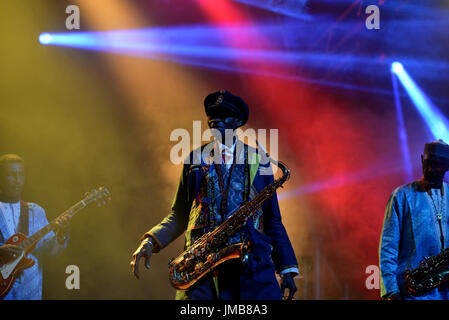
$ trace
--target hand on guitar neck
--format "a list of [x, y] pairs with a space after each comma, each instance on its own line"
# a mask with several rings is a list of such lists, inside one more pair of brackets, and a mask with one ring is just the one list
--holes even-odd
[[64, 215], [59, 217], [54, 221], [53, 226], [53, 231], [56, 233], [57, 237], [59, 243], [63, 243], [67, 237], [68, 236], [69, 224], [69, 220], [70, 220], [66, 215], [65, 217]]

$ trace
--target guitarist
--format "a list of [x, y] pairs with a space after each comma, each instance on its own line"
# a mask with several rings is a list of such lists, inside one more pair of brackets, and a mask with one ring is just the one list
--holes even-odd
[[[0, 258], [4, 261], [13, 260], [21, 254], [20, 249], [13, 245], [5, 245], [4, 243], [13, 235], [19, 232], [29, 236], [48, 224], [45, 212], [39, 205], [32, 203], [27, 203], [21, 200], [21, 195], [25, 181], [24, 161], [17, 155], [11, 154], [7, 154], [0, 157]], [[22, 273], [16, 280], [11, 290], [5, 298], [7, 300], [42, 300], [42, 281], [43, 277], [42, 266], [42, 258], [46, 255], [56, 255], [66, 247], [68, 239], [68, 221], [64, 218], [56, 221], [55, 233], [51, 232], [38, 242], [35, 249], [27, 256], [36, 261], [32, 267], [25, 270]]]

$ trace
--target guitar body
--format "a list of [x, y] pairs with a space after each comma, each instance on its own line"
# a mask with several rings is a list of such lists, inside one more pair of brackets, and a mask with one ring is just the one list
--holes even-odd
[[[26, 257], [26, 256], [30, 250], [27, 252], [23, 252], [21, 256], [17, 257], [16, 259], [4, 261], [0, 258], [0, 299], [3, 299], [9, 292], [12, 288], [16, 279], [21, 273], [24, 270], [33, 266], [35, 262], [34, 260]], [[17, 245], [27, 239], [27, 237], [21, 233], [17, 233], [10, 237], [5, 244]]]

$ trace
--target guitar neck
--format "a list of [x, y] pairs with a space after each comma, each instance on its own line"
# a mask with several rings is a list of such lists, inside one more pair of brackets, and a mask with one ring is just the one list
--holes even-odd
[[78, 212], [84, 208], [90, 203], [83, 199], [61, 214], [57, 218], [53, 219], [50, 223], [22, 242], [18, 246], [26, 252], [29, 252], [37, 242], [47, 234], [52, 231], [52, 230], [55, 225], [56, 220], [64, 216], [70, 219]]

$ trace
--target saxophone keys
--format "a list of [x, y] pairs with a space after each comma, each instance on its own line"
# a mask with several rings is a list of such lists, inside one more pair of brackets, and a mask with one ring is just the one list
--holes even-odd
[[204, 267], [203, 263], [199, 262], [201, 263], [197, 263], [195, 267], [195, 272], [198, 273], [202, 272], [204, 268]]

